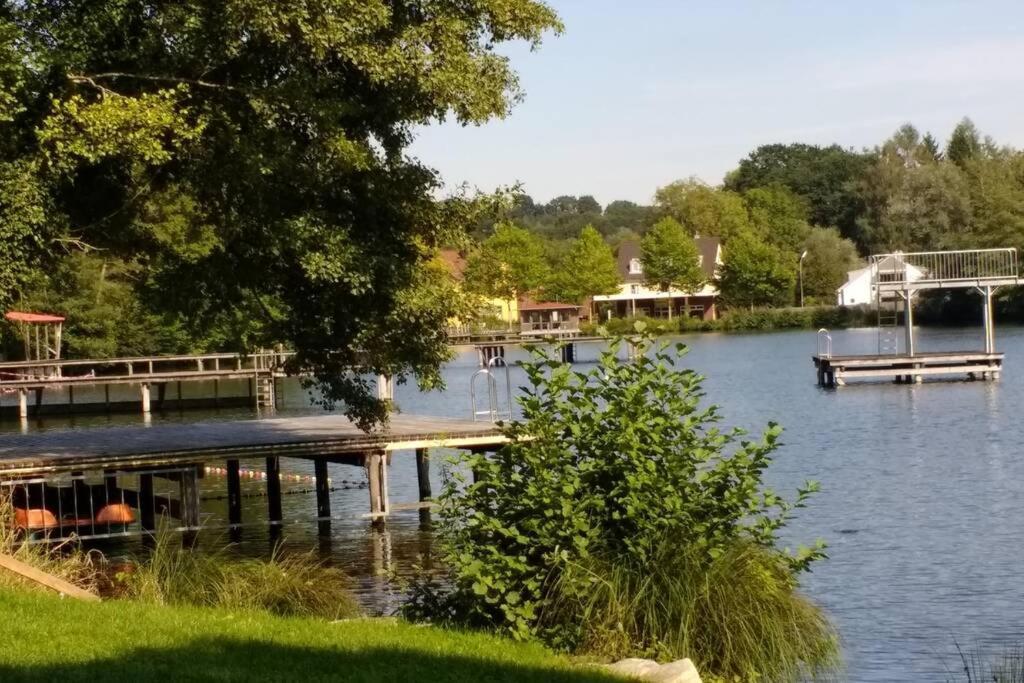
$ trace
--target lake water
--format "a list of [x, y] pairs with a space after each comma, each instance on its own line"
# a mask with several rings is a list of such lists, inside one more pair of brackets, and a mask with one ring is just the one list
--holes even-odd
[[[684, 363], [706, 375], [708, 400], [721, 405], [725, 424], [757, 432], [770, 420], [785, 426], [784, 443], [766, 477], [770, 486], [789, 495], [804, 479], [819, 479], [823, 489], [786, 532], [793, 543], [826, 539], [830, 557], [804, 579], [805, 590], [825, 607], [841, 631], [849, 681], [942, 681], [959, 668], [955, 645], [992, 649], [1024, 642], [1024, 465], [1020, 408], [1024, 403], [1024, 328], [997, 328], [997, 346], [1008, 354], [1001, 382], [926, 382], [920, 385], [854, 384], [834, 391], [817, 388], [811, 359], [816, 337], [807, 331], [750, 335], [701, 334], [679, 338], [691, 347]], [[360, 469], [332, 464], [334, 528], [331, 540], [318, 542], [312, 516], [315, 506], [308, 462], [286, 461], [284, 537], [288, 548], [316, 548], [356, 578], [363, 601], [380, 611], [393, 610], [398, 598], [387, 588], [386, 572], [407, 573], [431, 548], [431, 533], [421, 530], [417, 511], [396, 511], [383, 533], [373, 532], [362, 515], [369, 507]], [[421, 394], [412, 386], [397, 387], [397, 404], [408, 413], [469, 417], [469, 381], [477, 366], [474, 352], [463, 353], [446, 369], [447, 392]], [[261, 481], [245, 479], [245, 520], [241, 552], [266, 553], [269, 543]], [[202, 541], [208, 545], [224, 544], [226, 537], [216, 528], [226, 511], [224, 478], [213, 472], [203, 480], [204, 510], [211, 528]], [[922, 329], [917, 342], [920, 350], [982, 348], [981, 330]], [[409, 502], [417, 499], [413, 454], [396, 453], [390, 472], [391, 502]], [[834, 353], [872, 352], [877, 342], [874, 329], [834, 332]], [[292, 383], [283, 396], [282, 413], [310, 412], [307, 396]], [[154, 420], [235, 419], [245, 410], [155, 415]], [[74, 418], [77, 426], [141, 420], [136, 416]], [[597, 345], [582, 345], [578, 356], [584, 363], [597, 357]], [[66, 427], [67, 418], [49, 418], [32, 428]], [[433, 467], [434, 491], [440, 490], [444, 467]], [[512, 367], [512, 384], [522, 383], [522, 370]], [[523, 356], [510, 349], [509, 361]], [[247, 463], [260, 472], [262, 462]]]

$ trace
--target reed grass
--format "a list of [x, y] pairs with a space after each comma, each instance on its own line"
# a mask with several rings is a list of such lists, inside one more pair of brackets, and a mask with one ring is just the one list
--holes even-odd
[[587, 585], [587, 590], [557, 597], [555, 613], [545, 615], [544, 620], [580, 624], [578, 653], [613, 659], [641, 654], [662, 660], [690, 657], [704, 675], [721, 680], [784, 681], [830, 678], [840, 665], [838, 637], [822, 609], [799, 592], [790, 571], [777, 553], [752, 544], [739, 544], [710, 561], [691, 551], [666, 544], [647, 567], [638, 568], [624, 562], [598, 560], [566, 567], [563, 577], [552, 589], [557, 592], [568, 586]]
[[[51, 575], [56, 576], [88, 591], [97, 592], [103, 581], [105, 558], [97, 551], [86, 551], [77, 542], [70, 540], [55, 544], [24, 542], [24, 533], [13, 526], [14, 508], [9, 497], [0, 495], [0, 554], [11, 556]], [[7, 571], [0, 570], [0, 585], [23, 587], [41, 590], [50, 590]]]
[[947, 680], [951, 683], [955, 682], [974, 683], [1024, 683], [1024, 644], [994, 654], [990, 654], [979, 648], [966, 653], [961, 650], [957, 645], [962, 667], [958, 673]]
[[275, 615], [317, 617], [331, 620], [358, 616], [361, 612], [350, 591], [350, 581], [342, 571], [327, 566], [312, 553], [286, 554], [277, 549], [268, 560], [229, 557], [227, 551], [194, 550], [181, 545], [179, 537], [162, 526], [156, 534], [152, 550], [144, 559], [128, 565], [115, 578], [116, 591], [123, 597], [161, 604], [190, 605], [265, 611]]

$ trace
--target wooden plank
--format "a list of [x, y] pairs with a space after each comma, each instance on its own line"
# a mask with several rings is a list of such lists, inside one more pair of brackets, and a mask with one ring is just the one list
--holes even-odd
[[66, 596], [85, 601], [96, 602], [101, 601], [99, 596], [76, 586], [65, 580], [50, 574], [6, 554], [0, 554], [0, 566], [22, 577]]
[[1001, 372], [1001, 366], [985, 365], [963, 365], [961, 366], [914, 368], [891, 368], [844, 370], [838, 367], [834, 370], [836, 378], [879, 377], [887, 377], [907, 375], [915, 376], [920, 375], [963, 374], [985, 372]]

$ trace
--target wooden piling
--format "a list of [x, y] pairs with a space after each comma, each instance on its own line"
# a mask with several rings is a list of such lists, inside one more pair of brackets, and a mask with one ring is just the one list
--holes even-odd
[[189, 546], [194, 544], [200, 523], [200, 504], [198, 486], [198, 466], [192, 466], [182, 472], [179, 480], [181, 505], [180, 516], [182, 525], [185, 529], [182, 542]]
[[148, 473], [142, 473], [139, 477], [139, 489], [138, 506], [140, 513], [140, 520], [141, 526], [144, 531], [153, 531], [155, 528], [155, 504], [153, 480], [153, 475]]
[[[429, 453], [428, 449], [423, 448], [415, 450], [416, 460], [419, 500], [422, 503], [430, 501], [432, 497], [431, 484], [429, 476], [430, 472], [430, 466]], [[419, 516], [421, 525], [429, 526], [431, 522], [431, 511], [429, 507], [424, 505], [419, 508]]]
[[233, 527], [241, 524], [242, 520], [240, 474], [239, 459], [228, 459], [226, 463], [227, 474], [226, 472], [228, 497], [228, 518], [229, 524]]
[[19, 411], [19, 418], [25, 419], [28, 415], [27, 390], [25, 389], [18, 389]]
[[148, 414], [151, 412], [150, 393], [150, 386], [147, 382], [140, 385], [142, 414]]
[[318, 532], [321, 536], [330, 534], [331, 524], [331, 514], [330, 485], [328, 479], [328, 470], [327, 461], [322, 458], [318, 458], [314, 462], [317, 512], [318, 522]]
[[268, 517], [271, 525], [279, 525], [283, 519], [280, 476], [280, 459], [276, 456], [266, 457], [267, 490], [268, 504]]
[[387, 475], [386, 462], [382, 451], [371, 451], [365, 457], [365, 461], [369, 485], [370, 511], [374, 524], [382, 524], [388, 511]]

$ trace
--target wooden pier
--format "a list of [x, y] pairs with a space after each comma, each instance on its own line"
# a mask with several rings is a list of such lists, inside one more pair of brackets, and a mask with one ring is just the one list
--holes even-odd
[[[200, 525], [198, 479], [203, 476], [204, 463], [221, 461], [226, 464], [229, 525], [242, 525], [239, 458], [266, 458], [267, 519], [273, 526], [282, 523], [280, 458], [313, 460], [316, 483], [316, 516], [321, 533], [328, 533], [331, 517], [327, 463], [361, 466], [367, 473], [369, 496], [367, 517], [379, 523], [392, 511], [388, 493], [388, 468], [396, 451], [413, 451], [417, 458], [409, 463], [417, 471], [420, 503], [430, 501], [429, 448], [458, 448], [487, 452], [499, 449], [508, 440], [494, 423], [395, 414], [385, 429], [366, 434], [343, 415], [329, 415], [197, 423], [102, 427], [0, 435], [0, 491], [21, 492], [26, 532], [64, 528], [66, 514], [53, 506], [62, 501], [75, 501], [74, 523], [94, 531], [100, 523], [83, 515], [76, 503], [83, 498], [46, 481], [71, 475], [77, 477], [73, 487], [103, 496], [103, 507], [114, 506], [123, 524], [134, 523], [136, 509], [140, 516], [139, 532], [153, 529], [155, 510], [163, 510], [180, 521], [184, 530], [196, 531]], [[153, 494], [153, 476], [177, 482], [179, 492], [174, 496]], [[79, 481], [86, 472], [98, 473], [104, 484], [89, 488]], [[118, 480], [138, 480], [138, 487], [129, 490]]]
[[[194, 382], [213, 382], [214, 396], [202, 404], [223, 405], [235, 404], [273, 407], [276, 396], [276, 380], [285, 376], [284, 363], [294, 354], [275, 351], [260, 351], [248, 355], [232, 353], [177, 355], [99, 359], [67, 359], [0, 362], [0, 392], [18, 396], [18, 417], [25, 418], [31, 413], [39, 414], [44, 406], [43, 393], [60, 396], [62, 412], [78, 412], [88, 407], [94, 410], [109, 410], [125, 407], [111, 401], [110, 387], [129, 385], [138, 387], [139, 399], [131, 404], [144, 414], [150, 413], [154, 404], [160, 409], [173, 400], [178, 407], [184, 407], [181, 385]], [[105, 401], [93, 404], [76, 404], [75, 395], [76, 387], [103, 387]], [[219, 396], [218, 384], [225, 380], [245, 380], [247, 389], [242, 396]], [[175, 391], [171, 395], [167, 387], [172, 387]], [[28, 401], [31, 394], [35, 401]]]
[[[833, 353], [831, 335], [825, 328], [817, 332], [817, 353], [812, 357], [817, 373], [817, 384], [824, 387], [844, 386], [848, 380], [889, 378], [898, 383], [918, 383], [931, 376], [964, 376], [968, 379], [998, 380], [1001, 374], [1004, 354], [996, 351], [993, 297], [998, 288], [1023, 284], [1019, 276], [1017, 253], [1014, 248], [907, 253], [901, 252], [873, 255], [870, 260], [871, 288], [879, 318], [877, 354], [845, 355]], [[914, 333], [914, 300], [920, 290], [971, 289], [981, 296], [984, 339], [984, 350], [922, 352], [917, 349]], [[899, 352], [899, 339], [893, 332], [899, 320], [897, 313], [901, 304], [903, 315], [903, 353]]]
[[813, 359], [817, 372], [819, 386], [834, 387], [845, 385], [849, 379], [890, 379], [897, 383], [921, 382], [924, 377], [959, 375], [971, 379], [998, 379], [1002, 368], [1004, 354], [972, 351], [955, 351], [951, 352], [939, 352], [917, 353], [913, 356], [896, 354], [880, 355], [849, 355], [845, 356], [815, 355]]

